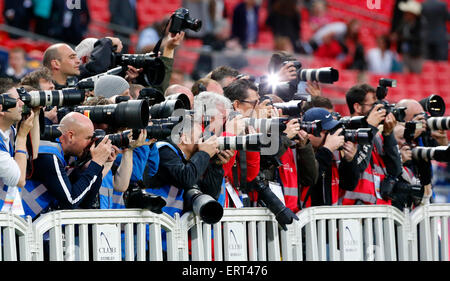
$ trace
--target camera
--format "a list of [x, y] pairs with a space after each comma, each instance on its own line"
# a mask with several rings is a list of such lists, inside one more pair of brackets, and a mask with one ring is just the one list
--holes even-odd
[[348, 141], [359, 144], [371, 144], [372, 142], [373, 137], [372, 130], [369, 128], [361, 128], [359, 129], [344, 129], [341, 134], [342, 135], [344, 136], [344, 141]]
[[302, 112], [302, 101], [296, 100], [292, 100], [292, 101], [281, 103], [273, 103], [273, 106], [278, 109], [281, 109], [283, 115], [287, 115], [291, 117], [300, 116], [300, 115]]
[[144, 88], [139, 92], [138, 100], [147, 100], [149, 105], [149, 113], [152, 119], [161, 119], [171, 117], [175, 110], [180, 109], [190, 110], [190, 103], [189, 99], [186, 95], [181, 93], [164, 98], [161, 92], [155, 89], [151, 88]]
[[104, 123], [118, 128], [123, 127], [137, 129], [145, 128], [148, 124], [149, 118], [149, 108], [146, 100], [129, 100], [131, 101], [122, 102], [117, 104], [90, 106], [79, 106], [74, 108], [74, 111], [81, 113], [90, 118], [93, 123]]
[[59, 128], [59, 124], [55, 124], [57, 125], [45, 125], [44, 129], [43, 129], [41, 134], [40, 137], [41, 140], [52, 141], [50, 142], [55, 142], [57, 138], [59, 138], [62, 134], [62, 132], [57, 128]]
[[[397, 121], [400, 122], [405, 122], [406, 111], [406, 107], [395, 107], [395, 104], [389, 104], [387, 101], [383, 100], [378, 100], [378, 101], [374, 103], [374, 106], [378, 104], [382, 104], [385, 106], [379, 110], [384, 109], [386, 110], [386, 115], [390, 113], [392, 113]], [[381, 122], [384, 123], [384, 122], [385, 121]]]
[[299, 120], [300, 129], [305, 131], [306, 133], [311, 134], [317, 137], [319, 137], [323, 129], [322, 128], [321, 120], [311, 121], [312, 122], [302, 121], [302, 122]]
[[422, 128], [422, 123], [417, 121], [409, 121], [405, 123], [405, 128], [403, 136], [406, 142], [410, 144], [414, 139], [416, 130]]
[[120, 65], [122, 68], [122, 74], [127, 70], [127, 66], [130, 65], [136, 68], [143, 68], [143, 72], [139, 76], [137, 79], [139, 84], [146, 86], [157, 85], [161, 84], [163, 82], [165, 75], [165, 67], [163, 62], [160, 58], [156, 57], [149, 53], [145, 54], [121, 54], [113, 53], [113, 65], [115, 66]]
[[297, 61], [284, 61], [281, 66], [283, 66], [291, 62], [296, 69], [297, 76], [295, 80], [283, 83], [279, 83], [274, 75], [267, 75], [260, 78], [260, 82], [258, 86], [258, 91], [261, 96], [268, 94], [275, 94], [285, 101], [289, 101], [293, 99], [308, 100], [309, 95], [299, 92], [299, 84], [309, 81], [315, 81], [323, 83], [331, 84], [339, 80], [339, 71], [330, 67], [326, 67], [315, 69], [302, 69], [302, 64]]
[[[317, 82], [331, 84], [339, 80], [339, 71], [331, 67], [324, 67], [316, 69], [301, 69], [302, 65], [299, 61], [292, 61], [296, 69], [297, 73], [297, 80], [306, 82], [309, 81], [315, 81]], [[291, 62], [291, 61], [284, 61], [283, 66]]]
[[421, 161], [427, 161], [434, 160], [440, 162], [450, 162], [450, 146], [438, 146], [436, 147], [414, 147], [412, 150], [412, 156], [414, 160]]
[[426, 112], [428, 112], [430, 116], [435, 117], [439, 117], [444, 115], [445, 113], [446, 108], [445, 103], [442, 97], [438, 95], [432, 95], [430, 96], [419, 101], [419, 102], [422, 106]]
[[[147, 139], [152, 139], [163, 140], [170, 136], [172, 131], [172, 130], [176, 124], [177, 123], [162, 123], [160, 124], [156, 124], [148, 126], [145, 128], [147, 132]], [[139, 136], [139, 130], [137, 129], [133, 129], [133, 133], [132, 137], [135, 141]]]
[[112, 145], [116, 146], [119, 148], [128, 148], [129, 146], [129, 141], [128, 136], [131, 132], [132, 131], [128, 130], [118, 133], [106, 135], [105, 131], [100, 129], [98, 129], [94, 131], [93, 142], [94, 140], [95, 145], [98, 145], [106, 136], [110, 140]]
[[0, 105], [2, 105], [2, 112], [4, 112], [11, 108], [17, 107], [16, 106], [17, 102], [16, 99], [12, 98], [7, 94], [1, 94], [0, 97]]
[[169, 32], [175, 34], [187, 29], [194, 30], [192, 31], [198, 32], [202, 26], [202, 21], [198, 19], [196, 19], [190, 18], [189, 11], [188, 9], [184, 8], [179, 8], [172, 14], [171, 19], [171, 23], [169, 28]]
[[28, 114], [32, 108], [40, 106], [56, 106], [60, 107], [65, 106], [71, 106], [78, 105], [84, 102], [85, 98], [85, 91], [71, 88], [60, 90], [33, 91], [28, 92], [22, 87], [17, 89], [20, 98], [25, 104], [23, 111], [24, 115]]
[[272, 126], [278, 126], [279, 130], [279, 131], [283, 131], [287, 128], [286, 127], [284, 123], [288, 121], [288, 118], [284, 117], [278, 117], [274, 118], [243, 118], [244, 123], [246, 128], [250, 126], [254, 128], [255, 130], [259, 132], [270, 133], [271, 131]]
[[450, 117], [431, 117], [427, 119], [427, 126], [432, 130], [450, 130]]
[[339, 120], [340, 126], [345, 128], [348, 129], [353, 129], [366, 128], [368, 127], [367, 118], [366, 116], [357, 116], [351, 117], [347, 116], [345, 117], [341, 117]]
[[261, 151], [261, 148], [270, 146], [270, 144], [268, 145], [263, 142], [263, 134], [248, 134], [250, 135], [238, 136], [233, 136], [219, 137], [217, 138], [219, 146], [219, 150], [223, 151], [224, 150], [230, 150], [253, 151]]
[[223, 209], [222, 205], [209, 195], [202, 193], [196, 185], [194, 187], [189, 189], [184, 192], [183, 196], [183, 200], [185, 203], [185, 209], [193, 211], [195, 215], [199, 216], [205, 223], [210, 224], [214, 224], [218, 222], [222, 219], [223, 213]]

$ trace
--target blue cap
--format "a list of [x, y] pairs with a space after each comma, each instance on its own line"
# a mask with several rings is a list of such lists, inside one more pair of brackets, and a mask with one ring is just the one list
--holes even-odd
[[322, 108], [311, 108], [305, 112], [303, 119], [303, 121], [312, 122], [310, 121], [321, 120], [322, 122], [322, 126], [323, 130], [328, 130], [332, 129], [339, 124], [339, 122], [333, 118], [332, 114], [327, 110]]

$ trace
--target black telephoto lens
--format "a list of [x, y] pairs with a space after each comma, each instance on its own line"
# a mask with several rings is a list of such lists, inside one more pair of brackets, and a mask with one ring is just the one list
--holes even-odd
[[90, 106], [79, 106], [74, 109], [74, 111], [79, 112], [90, 118], [92, 122], [100, 124], [103, 123], [111, 125], [117, 128], [123, 127], [137, 129], [145, 128], [148, 124], [149, 116], [149, 108], [146, 100], [132, 100], [117, 104]]

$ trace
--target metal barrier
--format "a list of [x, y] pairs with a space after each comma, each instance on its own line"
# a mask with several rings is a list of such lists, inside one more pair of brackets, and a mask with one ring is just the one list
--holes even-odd
[[[221, 261], [278, 261], [281, 259], [280, 252], [280, 242], [278, 224], [273, 214], [267, 208], [256, 208], [234, 209], [224, 209], [224, 215], [220, 222], [212, 226], [204, 223], [197, 217], [190, 213], [183, 215], [181, 222], [182, 232], [187, 233], [189, 230], [191, 234], [192, 252], [192, 260]], [[188, 256], [185, 251], [182, 260], [187, 260]]]
[[6, 213], [0, 213], [0, 238], [2, 242], [0, 250], [0, 260], [55, 260], [59, 261], [88, 260], [103, 261], [107, 260], [194, 261], [279, 261], [326, 260], [335, 261], [354, 260], [375, 261], [390, 260], [449, 260], [449, 228], [450, 204], [433, 204], [414, 209], [411, 213], [406, 209], [404, 213], [391, 206], [357, 206], [311, 207], [298, 213], [299, 220], [288, 226], [288, 231], [281, 230], [273, 214], [265, 208], [225, 209], [223, 219], [215, 225], [206, 224], [191, 213], [186, 213], [181, 218], [177, 215], [174, 219], [166, 214], [159, 215], [146, 210], [134, 209], [110, 210], [83, 210], [57, 211], [45, 214], [32, 223], [29, 217], [27, 221], [20, 217]]
[[412, 211], [409, 217], [410, 219], [410, 243], [409, 247], [411, 260], [432, 261], [449, 261], [449, 228], [450, 204], [430, 204], [416, 209]]
[[[136, 260], [141, 261], [146, 260], [146, 252], [148, 252], [148, 260], [163, 261], [161, 231], [166, 230], [167, 254], [167, 260], [176, 260], [174, 254], [174, 238], [175, 220], [166, 214], [158, 215], [147, 210], [135, 209], [122, 209], [120, 210], [85, 210], [57, 211], [45, 214], [33, 223], [34, 240], [38, 249], [37, 254], [33, 256], [33, 260], [44, 260], [44, 241], [48, 241], [49, 247], [49, 259], [58, 261], [67, 260], [79, 260], [84, 261], [91, 260], [122, 260], [131, 261]], [[122, 253], [122, 246], [125, 251]]]
[[1, 243], [0, 252], [0, 261], [17, 261], [19, 256], [19, 260], [23, 261], [27, 261], [31, 260], [32, 247], [31, 218], [26, 221], [19, 216], [8, 213], [4, 213], [0, 212], [0, 239]]
[[287, 242], [283, 247], [283, 255], [286, 260], [317, 260], [321, 261], [358, 260], [372, 261], [377, 260], [408, 260], [405, 216], [399, 210], [391, 206], [374, 205], [370, 206], [350, 206], [316, 207], [308, 208], [298, 213], [299, 220], [290, 225], [287, 233], [285, 233]]

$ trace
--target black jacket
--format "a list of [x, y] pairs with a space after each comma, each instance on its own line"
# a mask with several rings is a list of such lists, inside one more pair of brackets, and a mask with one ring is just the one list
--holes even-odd
[[[197, 184], [202, 192], [211, 196], [217, 200], [221, 191], [221, 186], [224, 175], [224, 171], [221, 165], [217, 165], [211, 162], [209, 156], [206, 152], [200, 151], [196, 152], [189, 160], [181, 159], [170, 147], [163, 147], [159, 149], [160, 162], [158, 170], [154, 177], [149, 179], [149, 186], [152, 188], [158, 188], [169, 184], [184, 190], [191, 189], [193, 185]], [[174, 144], [170, 143], [175, 147], [176, 147], [179, 155], [183, 155], [182, 151]]]

